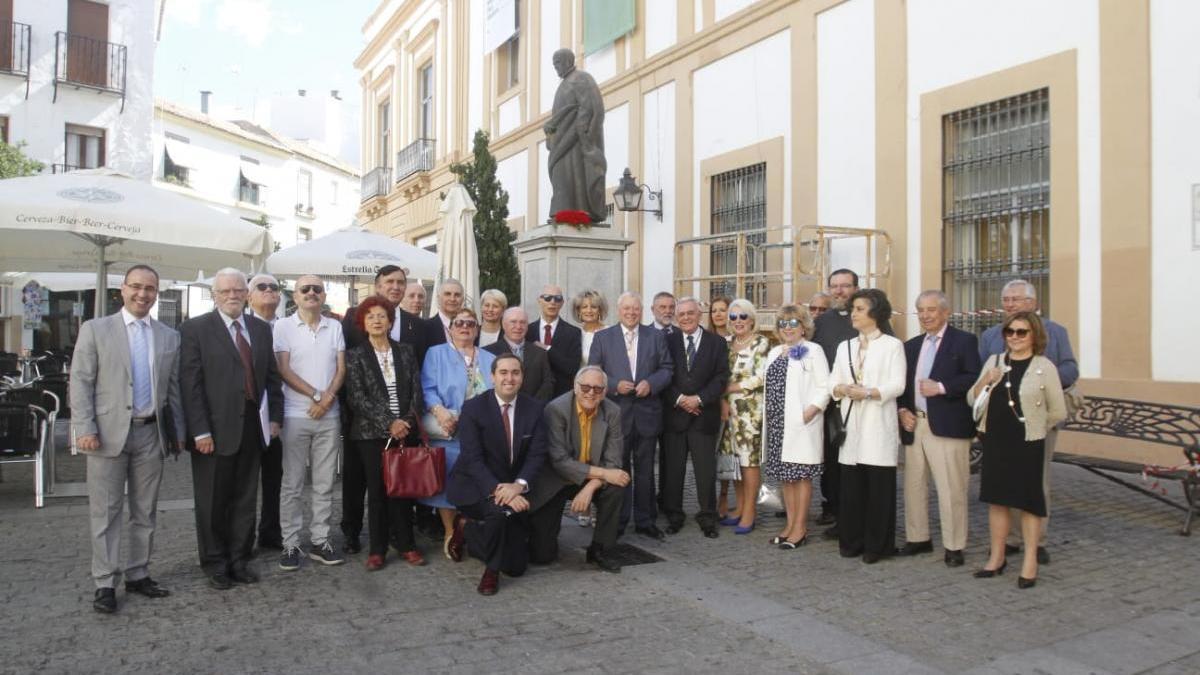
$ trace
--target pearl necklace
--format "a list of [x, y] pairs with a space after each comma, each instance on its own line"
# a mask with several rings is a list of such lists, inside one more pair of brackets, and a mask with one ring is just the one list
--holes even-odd
[[1017, 413], [1016, 408], [1016, 403], [1012, 395], [1012, 383], [1009, 375], [1012, 369], [1010, 359], [1006, 358], [1004, 369], [1004, 384], [1009, 408], [1020, 423], [1024, 424], [1027, 421], [1025, 417]]

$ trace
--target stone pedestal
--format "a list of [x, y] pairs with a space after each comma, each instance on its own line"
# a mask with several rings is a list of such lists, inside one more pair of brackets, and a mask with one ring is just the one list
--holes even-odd
[[514, 244], [522, 279], [521, 304], [529, 311], [531, 321], [538, 317], [537, 297], [545, 284], [557, 284], [563, 288], [565, 299], [562, 317], [574, 323], [571, 313], [571, 298], [584, 289], [595, 289], [603, 294], [609, 305], [608, 322], [612, 322], [617, 298], [626, 288], [624, 273], [624, 252], [632, 244], [632, 240], [620, 237], [610, 226], [603, 224], [581, 229], [571, 225], [549, 223], [522, 234]]

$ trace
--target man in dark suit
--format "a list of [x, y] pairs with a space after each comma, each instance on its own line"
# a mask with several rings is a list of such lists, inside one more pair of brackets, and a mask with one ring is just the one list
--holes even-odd
[[704, 535], [709, 538], [718, 537], [715, 487], [717, 434], [720, 426], [720, 402], [730, 374], [727, 342], [719, 336], [700, 327], [700, 305], [695, 298], [686, 297], [678, 301], [675, 317], [679, 325], [666, 340], [671, 359], [675, 365], [671, 382], [664, 396], [665, 405], [670, 405], [665, 416], [665, 461], [660, 470], [664, 473], [663, 510], [668, 520], [667, 533], [675, 534], [684, 527], [683, 495], [687, 456], [691, 455], [699, 509], [696, 519]]
[[532, 323], [526, 337], [526, 341], [537, 343], [547, 351], [555, 380], [553, 391], [555, 398], [572, 389], [572, 381], [582, 362], [582, 332], [579, 328], [568, 323], [559, 316], [564, 302], [562, 287], [549, 284], [543, 287], [538, 299], [541, 312], [540, 319]]
[[[258, 524], [257, 547], [261, 549], [283, 550], [280, 517], [280, 497], [282, 474], [282, 445], [280, 437], [274, 437], [262, 453], [260, 472], [261, 478], [261, 509]], [[271, 274], [259, 273], [250, 279], [248, 307], [249, 313], [273, 326], [281, 299], [281, 285]], [[266, 405], [266, 400], [259, 405]]]
[[[423, 320], [426, 343], [430, 346], [447, 343], [451, 323], [463, 307], [465, 298], [464, 289], [461, 282], [452, 278], [448, 278], [441, 281], [435, 295], [437, 311], [427, 319]], [[478, 344], [478, 334], [475, 342]]]
[[[424, 320], [400, 308], [408, 286], [405, 269], [394, 265], [385, 265], [377, 271], [374, 284], [375, 294], [391, 303], [394, 308], [394, 318], [390, 336], [393, 340], [410, 345], [419, 366], [423, 361], [427, 347]], [[366, 485], [365, 471], [359, 453], [344, 453], [342, 472], [342, 517], [340, 528], [344, 536], [343, 549], [348, 555], [361, 552], [360, 536], [364, 520]], [[357, 306], [348, 310], [342, 322], [343, 332], [347, 353], [367, 340], [366, 335], [356, 324]], [[350, 427], [350, 406], [346, 404], [345, 397], [347, 391], [345, 387], [339, 393], [339, 399], [343, 430]], [[423, 522], [437, 521], [428, 515]]]
[[[858, 289], [858, 275], [849, 269], [837, 269], [829, 275], [827, 282], [829, 292], [832, 297], [832, 309], [824, 312], [814, 321], [814, 332], [812, 340], [824, 350], [829, 366], [833, 367], [838, 345], [842, 342], [857, 336], [857, 332], [851, 325], [849, 314], [849, 299]], [[828, 427], [829, 422], [841, 414], [838, 402], [831, 400], [825, 414], [827, 429], [824, 452], [824, 468], [820, 481], [822, 500], [822, 511], [817, 521], [819, 525], [833, 525], [822, 534], [828, 539], [839, 539], [836, 523], [839, 508], [840, 480], [839, 448], [829, 442], [832, 436]]]
[[655, 446], [663, 424], [661, 394], [671, 383], [673, 363], [662, 332], [651, 326], [641, 325], [643, 306], [640, 296], [630, 291], [620, 295], [618, 303], [619, 324], [597, 331], [589, 355], [589, 365], [599, 365], [608, 377], [608, 395], [620, 407], [625, 448], [623, 467], [632, 474], [632, 485], [626, 489], [618, 531], [622, 533], [632, 516], [637, 533], [660, 540], [666, 537], [655, 525], [656, 517], [654, 467]]
[[624, 487], [629, 484], [629, 474], [621, 469], [623, 446], [619, 406], [605, 398], [608, 378], [598, 366], [586, 366], [575, 376], [574, 390], [556, 398], [546, 405], [544, 415], [548, 438], [547, 459], [530, 493], [530, 560], [536, 564], [549, 564], [558, 557], [558, 541], [565, 503], [571, 499], [571, 511], [588, 514], [593, 501], [597, 507], [598, 515], [591, 545], [587, 548], [586, 561], [607, 572], [620, 572], [620, 564], [605, 552], [616, 544], [618, 522]]
[[512, 577], [523, 575], [528, 563], [528, 494], [546, 459], [546, 428], [543, 422], [544, 402], [520, 393], [523, 363], [513, 354], [496, 357], [491, 369], [495, 388], [468, 400], [463, 406], [458, 425], [460, 455], [447, 480], [446, 495], [449, 501], [459, 507], [448, 548], [452, 559], [460, 562], [465, 541], [471, 554], [485, 562], [485, 570], [477, 589], [480, 594], [493, 595], [497, 592], [500, 570]]
[[969, 451], [975, 428], [971, 408], [966, 402], [966, 393], [975, 383], [981, 369], [977, 336], [948, 325], [950, 309], [946, 296], [939, 289], [921, 292], [916, 302], [918, 318], [924, 333], [905, 342], [907, 367], [906, 388], [898, 402], [905, 454], [904, 480], [906, 544], [900, 551], [902, 556], [933, 552], [928, 516], [928, 475], [932, 475], [937, 491], [945, 565], [952, 567], [964, 565], [963, 551], [967, 538], [968, 511]]
[[521, 359], [523, 364], [523, 381], [521, 393], [535, 397], [544, 402], [549, 400], [553, 397], [554, 379], [547, 352], [535, 343], [526, 342], [525, 338], [528, 331], [528, 319], [525, 310], [518, 306], [507, 308], [501, 317], [502, 332], [499, 339], [483, 349], [497, 356], [510, 353]]
[[[200, 561], [211, 587], [224, 591], [235, 583], [257, 583], [258, 574], [248, 566], [253, 549], [260, 456], [270, 439], [278, 436], [283, 417], [282, 387], [274, 355], [271, 329], [265, 322], [243, 313], [247, 295], [246, 275], [228, 267], [216, 273], [212, 293], [216, 308], [212, 312], [187, 320], [181, 327], [180, 381], [192, 457], [196, 525]], [[269, 422], [260, 415], [259, 401], [267, 397]]]

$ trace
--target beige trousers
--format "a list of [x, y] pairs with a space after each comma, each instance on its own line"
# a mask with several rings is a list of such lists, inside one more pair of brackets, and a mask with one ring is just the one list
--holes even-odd
[[904, 486], [906, 542], [922, 542], [931, 540], [928, 512], [929, 475], [936, 486], [943, 547], [948, 550], [962, 551], [966, 546], [968, 526], [967, 497], [968, 493], [970, 440], [940, 437], [933, 434], [925, 417], [918, 417], [912, 445], [905, 446]]

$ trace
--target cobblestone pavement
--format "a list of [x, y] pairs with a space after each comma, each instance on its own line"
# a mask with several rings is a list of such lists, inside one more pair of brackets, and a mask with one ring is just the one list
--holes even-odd
[[[501, 582], [500, 595], [485, 599], [473, 591], [482, 567], [476, 560], [455, 565], [437, 554], [440, 545], [422, 539], [431, 565], [417, 570], [394, 562], [379, 573], [367, 574], [358, 555], [339, 568], [305, 564], [299, 572], [281, 572], [272, 554], [259, 557], [262, 584], [220, 592], [208, 589], [196, 563], [189, 466], [186, 457], [166, 465], [151, 574], [174, 594], [157, 601], [117, 593], [121, 611], [109, 617], [92, 613], [86, 499], [55, 498], [42, 510], [33, 509], [28, 465], [6, 465], [0, 485], [0, 596], [6, 619], [0, 647], [0, 672], [412, 672], [607, 672], [1074, 673], [1154, 673], [1160, 675], [1200, 672], [1200, 588], [1195, 579], [1200, 543], [1176, 534], [1180, 512], [1074, 467], [1054, 466], [1054, 511], [1049, 543], [1054, 563], [1041, 569], [1037, 588], [1019, 591], [1014, 570], [995, 580], [974, 580], [970, 573], [985, 560], [986, 516], [972, 481], [971, 537], [965, 568], [947, 569], [938, 555], [891, 560], [872, 566], [838, 557], [836, 544], [814, 535], [807, 546], [786, 553], [767, 544], [782, 522], [763, 512], [752, 535], [704, 539], [693, 523], [663, 544], [631, 534], [622, 539], [664, 559], [659, 563], [627, 567], [619, 576], [593, 571], [581, 556], [591, 532], [568, 519], [563, 526], [564, 551], [559, 562]], [[62, 456], [58, 471], [61, 481], [82, 479], [83, 458]]]

